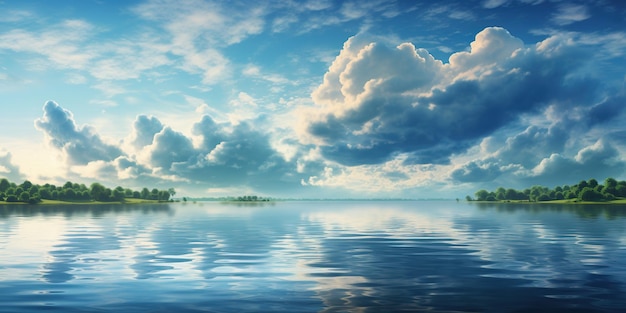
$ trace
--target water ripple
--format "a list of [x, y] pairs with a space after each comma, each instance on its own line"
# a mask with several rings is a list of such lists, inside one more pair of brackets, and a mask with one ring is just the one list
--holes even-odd
[[66, 312], [259, 312], [400, 312], [404, 311], [439, 312], [618, 312], [626, 306], [626, 259], [624, 215], [603, 220], [578, 211], [556, 210], [503, 210], [446, 202], [287, 202], [265, 207], [232, 207], [209, 203], [201, 205], [173, 205], [163, 209], [78, 208], [70, 213], [57, 208], [49, 212], [31, 211], [22, 215], [12, 213], [0, 218], [0, 312], [31, 312], [43, 310]]

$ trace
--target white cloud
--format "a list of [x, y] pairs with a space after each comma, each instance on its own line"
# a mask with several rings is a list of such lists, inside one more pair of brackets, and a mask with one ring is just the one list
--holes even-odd
[[41, 32], [32, 32], [21, 29], [16, 29], [0, 34], [0, 49], [8, 49], [16, 52], [35, 53], [44, 56], [49, 60], [57, 67], [76, 69], [85, 69], [89, 62], [97, 56], [95, 52], [88, 49], [83, 49], [82, 45], [86, 40], [95, 30], [91, 24], [81, 20], [66, 20]]
[[[481, 182], [495, 184], [557, 182], [562, 183], [588, 175], [600, 175], [624, 172], [624, 162], [615, 151], [624, 149], [623, 144], [615, 140], [589, 146], [587, 139], [626, 131], [624, 127], [611, 122], [623, 115], [621, 95], [606, 96], [606, 92], [586, 75], [586, 64], [599, 57], [588, 47], [599, 44], [584, 41], [580, 36], [557, 34], [534, 45], [526, 45], [502, 28], [488, 28], [476, 35], [469, 50], [453, 54], [447, 64], [434, 59], [427, 51], [403, 43], [393, 48], [360, 36], [349, 39], [324, 76], [324, 82], [312, 93], [313, 105], [295, 107], [294, 115], [298, 117], [295, 127], [301, 143], [316, 146], [322, 166], [317, 173], [302, 181], [305, 186], [319, 186], [367, 191], [384, 190], [389, 193], [420, 187], [424, 181], [446, 183], [449, 178], [454, 183]], [[602, 125], [610, 125], [616, 130], [609, 132]]]
[[483, 7], [484, 7], [488, 9], [492, 9], [508, 4], [510, 0], [487, 0], [483, 2]]
[[[594, 177], [601, 179], [609, 176], [613, 177], [622, 175], [626, 169], [626, 159], [622, 158], [615, 145], [620, 145], [619, 141], [611, 142], [603, 138], [587, 145], [584, 134], [590, 134], [588, 127], [594, 124], [585, 124], [580, 121], [561, 120], [546, 128], [531, 126], [522, 132], [509, 137], [504, 145], [494, 152], [487, 154], [464, 163], [451, 171], [451, 179], [460, 182], [479, 182], [491, 184], [493, 188], [499, 185], [508, 185], [515, 184], [519, 187], [537, 184], [560, 185]], [[606, 119], [595, 123], [605, 123]], [[609, 135], [603, 130], [603, 135]]]
[[[78, 85], [85, 84], [88, 80], [86, 76], [77, 73], [73, 73], [68, 75], [67, 76], [66, 81], [70, 84]], [[0, 78], [1, 80], [1, 76]]]
[[[501, 28], [487, 28], [476, 35], [469, 52], [459, 52], [452, 55], [448, 64], [444, 64], [422, 49], [416, 49], [412, 44], [404, 43], [393, 48], [358, 37], [350, 38], [325, 75], [324, 81], [311, 95], [317, 107], [301, 109], [298, 114], [301, 118], [300, 136], [303, 142], [321, 145], [325, 157], [346, 165], [381, 163], [404, 153], [411, 155], [407, 162], [428, 163], [445, 163], [452, 154], [462, 152], [486, 135], [517, 120], [521, 114], [528, 113], [546, 106], [559, 94], [568, 89], [560, 83], [565, 79], [564, 73], [576, 70], [574, 64], [554, 62], [559, 56], [566, 58], [570, 52], [568, 48], [546, 49], [547, 45], [525, 47], [522, 42]], [[549, 38], [553, 46], [559, 41]]]
[[188, 1], [151, 1], [138, 5], [134, 10], [140, 17], [161, 23], [171, 38], [168, 51], [183, 58], [182, 68], [187, 71], [202, 74], [204, 84], [214, 84], [229, 75], [228, 59], [215, 47], [223, 47], [237, 43], [248, 37], [260, 33], [265, 25], [263, 17], [266, 13], [261, 5], [241, 5], [233, 4], [238, 8], [226, 6], [219, 2], [211, 2], [190, 0]]
[[249, 77], [257, 79], [261, 79], [275, 84], [286, 84], [293, 83], [286, 78], [280, 75], [276, 74], [265, 74], [261, 72], [261, 68], [255, 65], [249, 64], [242, 70], [242, 74]]
[[[101, 41], [98, 36], [107, 32], [83, 20], [65, 20], [42, 30], [14, 29], [4, 33], [0, 33], [0, 48], [22, 53], [31, 53], [43, 56], [47, 62], [41, 60], [31, 61], [31, 68], [40, 69], [47, 68], [81, 70], [98, 79], [111, 80], [123, 80], [137, 78], [144, 72], [161, 66], [171, 64], [171, 60], [166, 56], [167, 46], [158, 43], [153, 36], [139, 35], [134, 40], [118, 39], [120, 40]], [[79, 84], [84, 83], [86, 79], [83, 74], [74, 71], [69, 78], [70, 83]]]
[[143, 149], [143, 148], [152, 144], [154, 139], [155, 135], [163, 130], [164, 126], [157, 118], [153, 116], [139, 115], [134, 122], [132, 131], [128, 138], [124, 140], [124, 141], [132, 146], [135, 150], [139, 151]]
[[99, 79], [108, 80], [117, 80], [138, 79], [144, 72], [168, 65], [173, 65], [174, 61], [170, 59], [167, 55], [169, 51], [169, 46], [160, 42], [158, 33], [149, 33], [140, 34], [133, 40], [122, 39], [107, 43], [102, 44], [97, 47], [100, 56], [98, 60], [94, 61], [89, 70], [92, 76]]
[[293, 14], [288, 14], [290, 15], [286, 15], [275, 18], [272, 22], [272, 31], [276, 33], [284, 32], [284, 31], [288, 30], [291, 26], [299, 21], [297, 17]]
[[370, 197], [383, 197], [386, 195], [402, 196], [404, 191], [420, 188], [423, 190], [437, 190], [441, 191], [442, 183], [446, 178], [437, 173], [432, 166], [410, 165], [405, 164], [406, 156], [399, 156], [398, 158], [388, 161], [383, 164], [371, 165], [363, 165], [346, 167], [331, 163], [324, 166], [323, 171], [317, 175], [311, 176], [302, 182], [306, 185], [309, 185], [330, 188], [338, 188], [356, 195], [365, 193]]
[[[291, 161], [287, 161], [270, 143], [270, 136], [256, 127], [249, 121], [241, 121], [237, 124], [215, 122], [212, 118], [206, 115], [192, 127], [194, 137], [190, 137], [161, 123], [156, 117], [141, 115], [135, 120], [131, 134], [117, 145], [105, 143], [101, 136], [90, 126], [77, 126], [71, 112], [50, 101], [44, 105], [44, 116], [36, 121], [37, 128], [43, 131], [50, 146], [58, 150], [66, 161], [69, 176], [98, 179], [104, 182], [116, 182], [122, 180], [131, 185], [162, 184], [168, 182], [176, 182], [190, 186], [195, 189], [240, 187], [258, 190], [287, 192], [301, 186], [297, 183], [306, 175], [294, 176], [297, 155], [293, 155]], [[3, 167], [10, 169], [5, 163], [0, 162]]]
[[84, 126], [80, 127], [76, 125], [72, 113], [64, 109], [53, 101], [49, 101], [44, 104], [44, 116], [35, 121], [36, 128], [43, 131], [50, 145], [60, 150], [68, 165], [84, 165], [90, 162], [100, 160], [105, 161], [109, 161], [114, 159], [121, 155], [122, 151], [118, 147], [105, 143], [101, 137], [90, 126]]
[[0, 23], [14, 23], [23, 21], [34, 18], [36, 16], [33, 12], [25, 10], [12, 10], [8, 9], [10, 10], [4, 10], [0, 14]]
[[193, 158], [197, 156], [197, 153], [194, 148], [191, 140], [180, 132], [177, 132], [166, 126], [158, 133], [154, 135], [154, 139], [152, 143], [144, 148], [140, 155], [145, 156], [144, 161], [147, 161], [147, 165], [153, 168], [160, 168], [166, 171], [171, 171], [171, 166], [175, 163], [185, 163], [194, 162]]
[[459, 10], [454, 10], [450, 12], [448, 16], [453, 19], [460, 20], [475, 20], [476, 16], [471, 11]]
[[230, 104], [236, 107], [240, 107], [245, 106], [255, 108], [253, 107], [257, 107], [256, 99], [244, 92], [239, 92], [236, 99], [231, 100]]
[[567, 4], [563, 4], [558, 7], [558, 10], [555, 14], [554, 12], [552, 20], [555, 24], [563, 26], [571, 24], [577, 22], [584, 21], [592, 16], [589, 14], [587, 6], [583, 5]]

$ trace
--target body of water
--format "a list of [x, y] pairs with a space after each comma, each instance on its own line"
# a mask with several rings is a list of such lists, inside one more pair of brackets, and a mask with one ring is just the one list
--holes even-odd
[[140, 205], [0, 206], [0, 312], [443, 312], [626, 312], [626, 206], [506, 205], [482, 205], [463, 202], [432, 201], [313, 201], [309, 202], [279, 202], [256, 206], [240, 206], [216, 203]]

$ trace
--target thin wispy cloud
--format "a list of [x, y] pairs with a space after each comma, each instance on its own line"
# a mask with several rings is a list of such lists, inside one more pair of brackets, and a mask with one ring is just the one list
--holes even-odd
[[558, 11], [554, 14], [552, 19], [555, 24], [562, 25], [568, 25], [577, 22], [584, 21], [592, 16], [589, 14], [587, 6], [583, 5], [563, 4], [558, 7]]

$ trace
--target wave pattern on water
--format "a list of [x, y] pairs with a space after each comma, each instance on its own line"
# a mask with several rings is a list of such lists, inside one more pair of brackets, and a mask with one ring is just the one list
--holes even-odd
[[73, 208], [71, 214], [59, 207], [47, 212], [30, 209], [24, 214], [4, 208], [0, 221], [0, 312], [32, 312], [44, 310], [66, 312], [439, 312], [617, 312], [626, 307], [625, 217], [616, 213], [600, 214], [556, 209], [481, 207], [451, 202], [287, 202], [265, 207], [233, 207], [216, 204], [123, 207]]

